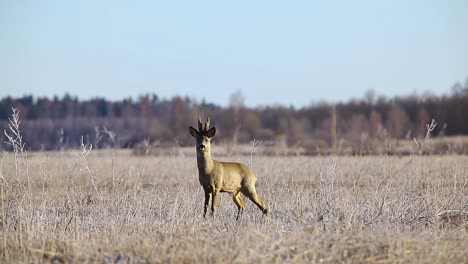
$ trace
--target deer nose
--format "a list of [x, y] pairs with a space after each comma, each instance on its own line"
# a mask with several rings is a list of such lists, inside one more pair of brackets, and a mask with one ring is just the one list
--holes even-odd
[[200, 143], [199, 148], [200, 150], [204, 150], [205, 149], [205, 145], [201, 144]]

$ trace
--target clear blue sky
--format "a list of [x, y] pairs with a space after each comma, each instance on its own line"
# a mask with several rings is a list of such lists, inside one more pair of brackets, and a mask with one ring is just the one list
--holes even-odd
[[177, 95], [187, 96], [224, 105], [228, 104], [230, 94], [241, 89], [249, 106], [275, 104], [302, 106], [319, 100], [340, 101], [362, 97], [366, 90], [373, 89], [379, 94], [390, 96], [430, 91], [436, 94], [448, 93], [455, 82], [464, 82], [468, 74], [468, 1], [433, 0], [354, 1], [100, 1], [1, 0], [0, 5], [0, 96], [32, 94], [38, 96], [62, 95], [67, 92], [82, 99], [100, 96], [115, 100], [151, 92], [167, 98]]

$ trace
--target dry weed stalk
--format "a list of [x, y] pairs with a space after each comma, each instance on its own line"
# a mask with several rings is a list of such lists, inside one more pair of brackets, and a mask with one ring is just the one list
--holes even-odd
[[12, 108], [12, 116], [9, 120], [8, 128], [9, 126], [10, 133], [7, 132], [7, 130], [4, 130], [4, 135], [9, 139], [5, 143], [13, 148], [14, 153], [15, 169], [15, 174], [11, 176], [18, 184], [21, 188], [26, 188], [22, 183], [20, 169], [20, 163], [22, 164], [22, 168], [26, 175], [26, 180], [27, 188], [25, 191], [29, 199], [31, 199], [32, 191], [31, 186], [31, 182], [29, 174], [29, 168], [28, 157], [22, 135], [20, 131], [20, 123], [21, 125], [20, 117], [20, 113], [16, 108]]
[[6, 228], [5, 206], [4, 199], [4, 192], [3, 185], [0, 185], [0, 197], [1, 207], [1, 211], [2, 223], [1, 221], [2, 226], [0, 227], [2, 227], [3, 245], [3, 255], [5, 259], [8, 259], [7, 247]]
[[90, 153], [93, 147], [93, 145], [91, 144], [84, 144], [84, 140], [82, 136], [81, 141], [81, 148], [82, 152], [79, 154], [80, 153], [76, 153], [76, 156], [83, 161], [84, 165], [84, 169], [86, 170], [91, 181], [93, 187], [98, 197], [100, 197], [100, 194], [97, 187], [95, 182], [95, 178], [91, 171], [86, 158]]
[[144, 148], [144, 155], [147, 156], [151, 153], [152, 145], [149, 138], [145, 138], [142, 143]]
[[108, 135], [111, 140], [112, 144], [112, 161], [111, 168], [112, 166], [111, 175], [112, 183], [111, 187], [114, 192], [115, 186], [115, 168], [114, 163], [115, 157], [115, 153], [116, 137], [117, 133], [113, 131], [109, 130], [104, 126], [102, 132]]
[[8, 153], [4, 152], [0, 163], [0, 173], [1, 185], [2, 187], [5, 186], [9, 189], [10, 189], [9, 185], [3, 174], [3, 167], [5, 158], [7, 154]]
[[116, 143], [116, 139], [117, 133], [113, 131], [109, 130], [104, 126], [102, 130], [103, 133], [108, 135], [113, 145], [112, 147], [115, 148]]
[[15, 161], [15, 174], [14, 179], [19, 183], [21, 182], [19, 174], [19, 161], [20, 163], [19, 155], [21, 155], [21, 159], [25, 168], [27, 168], [27, 164], [25, 158], [25, 152], [24, 150], [25, 144], [23, 141], [22, 136], [20, 130], [20, 126], [21, 120], [20, 122], [19, 112], [16, 108], [12, 108], [12, 116], [9, 120], [9, 124], [8, 125], [10, 133], [4, 130], [4, 134], [7, 138], [9, 140], [4, 142], [13, 148]]
[[418, 156], [421, 156], [423, 152], [423, 149], [427, 141], [429, 140], [431, 132], [434, 130], [437, 124], [433, 118], [430, 124], [426, 124], [426, 134], [423, 140], [419, 141], [415, 138], [413, 138], [414, 141], [416, 145], [418, 152]]
[[256, 151], [256, 147], [259, 145], [260, 141], [255, 139], [253, 139], [251, 149], [250, 155], [249, 166], [251, 168], [253, 168], [253, 158], [255, 154]]
[[25, 144], [22, 140], [22, 135], [21, 135], [19, 127], [21, 122], [19, 116], [19, 112], [16, 108], [12, 108], [12, 118], [9, 118], [9, 122], [8, 126], [10, 131], [13, 134], [11, 135], [5, 130], [4, 129], [4, 133], [7, 138], [9, 140], [5, 143], [11, 146], [12, 146], [15, 153], [23, 153]]

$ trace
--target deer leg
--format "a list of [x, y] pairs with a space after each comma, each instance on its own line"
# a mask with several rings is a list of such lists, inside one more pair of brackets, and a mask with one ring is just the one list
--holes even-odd
[[268, 214], [268, 210], [265, 205], [265, 204], [262, 199], [258, 196], [254, 187], [252, 187], [243, 192], [252, 202], [258, 206], [263, 213], [263, 214], [267, 215]]
[[217, 189], [213, 188], [212, 197], [212, 207], [211, 209], [213, 217], [215, 213], [215, 210], [218, 206], [219, 201], [219, 197], [220, 189]]
[[204, 212], [203, 217], [206, 218], [207, 211], [209, 204], [210, 194], [210, 190], [208, 188], [204, 187], [205, 198], [204, 207]]
[[240, 192], [236, 192], [238, 193], [232, 193], [232, 197], [234, 201], [238, 208], [238, 212], [237, 214], [236, 221], [238, 221], [243, 211], [243, 208], [245, 208], [245, 204], [240, 194]]

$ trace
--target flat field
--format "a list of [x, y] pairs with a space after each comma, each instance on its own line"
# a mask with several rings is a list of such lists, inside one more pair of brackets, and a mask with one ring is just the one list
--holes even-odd
[[270, 210], [270, 215], [265, 218], [250, 200], [240, 221], [235, 221], [237, 209], [228, 194], [221, 194], [220, 206], [215, 217], [202, 218], [203, 204], [203, 190], [199, 184], [195, 156], [186, 154], [166, 156], [132, 156], [129, 152], [108, 150], [98, 151], [93, 150], [85, 157], [81, 150], [61, 152], [33, 152], [16, 159], [13, 153], [5, 153], [1, 161], [0, 178], [2, 193], [1, 204], [0, 262], [23, 263], [43, 262], [118, 263], [332, 263], [340, 262], [363, 263], [468, 263], [468, 227], [465, 219], [460, 223], [443, 223], [435, 216], [441, 211], [450, 209], [468, 211], [468, 156], [383, 156], [349, 157], [319, 156], [315, 157], [233, 156], [218, 159], [241, 162], [251, 166], [257, 176], [257, 190]]

